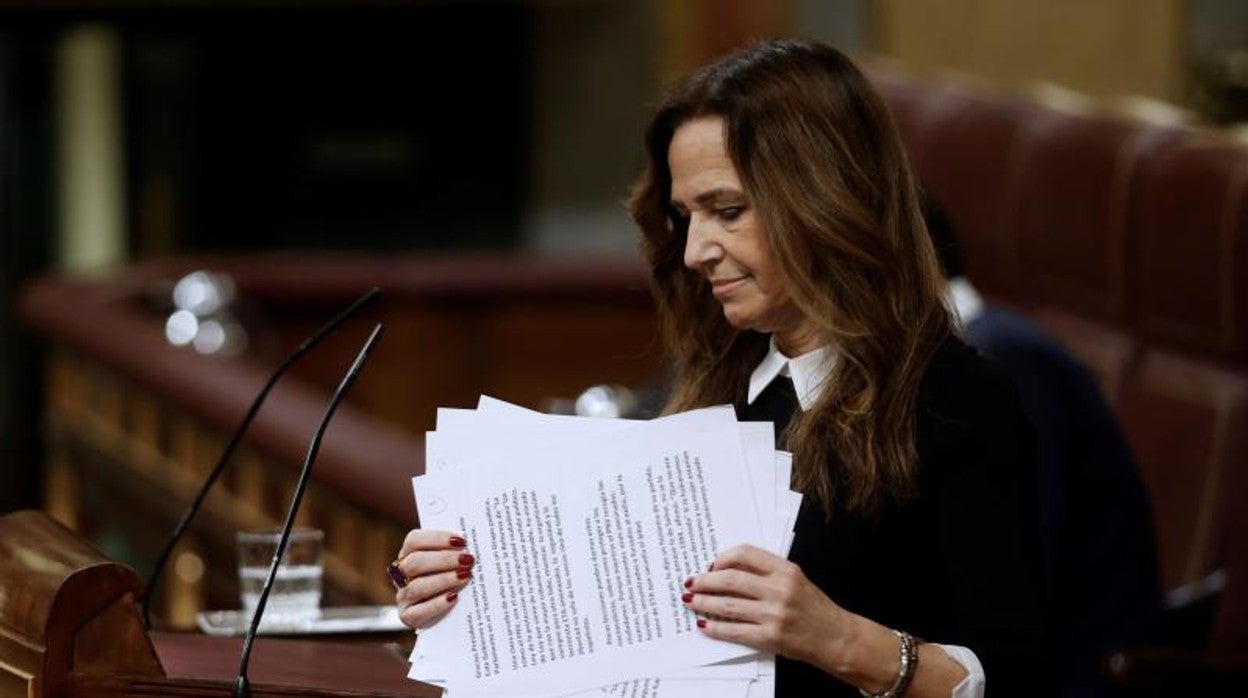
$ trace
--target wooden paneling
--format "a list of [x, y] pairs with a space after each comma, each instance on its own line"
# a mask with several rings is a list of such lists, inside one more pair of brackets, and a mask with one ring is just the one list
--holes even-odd
[[23, 696], [34, 698], [38, 697], [38, 688], [34, 675], [24, 670], [6, 663], [0, 659], [0, 695], [16, 697]]
[[[384, 571], [416, 517], [408, 478], [423, 471], [423, 431], [432, 427], [437, 405], [471, 406], [482, 392], [537, 408], [549, 397], [572, 397], [596, 382], [645, 387], [662, 373], [646, 276], [636, 264], [555, 262], [519, 258], [389, 259], [253, 258], [176, 261], [173, 266], [129, 269], [121, 282], [50, 279], [28, 292], [24, 311], [52, 340], [45, 419], [49, 458], [46, 508], [81, 533], [117, 544], [137, 568], [144, 571], [222, 452], [226, 438], [279, 358], [371, 285], [387, 288], [385, 300], [314, 351], [271, 395], [173, 560], [153, 610], [178, 626], [190, 625], [198, 609], [238, 607], [233, 532], [246, 528], [272, 527], [284, 517], [308, 441], [335, 385], [374, 320], [390, 329], [360, 381], [327, 432], [298, 523], [327, 530], [324, 599], [328, 605], [390, 604], [395, 593]], [[266, 311], [262, 322], [252, 323], [260, 355], [224, 359], [170, 346], [160, 334], [161, 315], [150, 311], [132, 292], [146, 280], [156, 288], [200, 266], [232, 272], [244, 297]], [[176, 573], [178, 555], [185, 555], [184, 575]]]
[[663, 84], [669, 84], [705, 65], [755, 40], [785, 37], [792, 32], [793, 12], [792, 2], [785, 0], [761, 2], [754, 0], [662, 0], [657, 3], [661, 45], [660, 73]]
[[1101, 96], [1136, 94], [1177, 101], [1183, 96], [1182, 72], [1185, 62], [1186, 3], [1181, 0], [931, 0], [875, 0], [873, 19], [874, 50], [900, 58], [907, 66], [919, 69], [957, 69], [1012, 87], [1040, 79]]

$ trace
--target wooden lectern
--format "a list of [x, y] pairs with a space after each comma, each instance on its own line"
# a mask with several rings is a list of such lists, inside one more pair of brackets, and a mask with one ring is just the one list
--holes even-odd
[[[40, 511], [23, 511], [0, 517], [0, 696], [31, 698], [142, 696], [231, 696], [242, 640], [181, 633], [144, 632], [135, 603], [144, 590], [134, 570], [114, 562]], [[407, 680], [404, 659], [381, 645], [262, 639], [254, 647], [250, 676], [254, 697], [333, 696], [342, 697], [439, 696], [438, 688]]]

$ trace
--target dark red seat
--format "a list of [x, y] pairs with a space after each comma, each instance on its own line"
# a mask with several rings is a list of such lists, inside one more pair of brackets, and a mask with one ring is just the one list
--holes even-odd
[[1085, 316], [1117, 323], [1125, 320], [1128, 303], [1126, 256], [1129, 206], [1137, 173], [1145, 156], [1176, 133], [1148, 128], [1113, 119], [1039, 111], [1022, 136], [1017, 157], [1021, 172], [1011, 212], [1015, 234], [1003, 264], [1018, 279], [1014, 294], [1027, 302], [1060, 306]]
[[1007, 293], [1012, 280], [1002, 267], [1003, 251], [1014, 232], [1006, 203], [1016, 186], [1019, 173], [1013, 155], [1026, 115], [1025, 105], [1020, 102], [952, 91], [939, 91], [932, 94], [930, 107], [927, 111], [923, 143], [914, 147], [916, 171], [922, 183], [945, 209], [957, 227], [967, 272], [987, 294]]
[[1220, 140], [1195, 137], [1172, 143], [1151, 157], [1142, 169], [1138, 194], [1133, 198], [1130, 271], [1138, 332], [1154, 341], [1234, 359], [1248, 359], [1248, 148]]
[[1158, 686], [1217, 687], [1222, 694], [1248, 689], [1248, 507], [1237, 500], [1248, 493], [1248, 149], [1214, 133], [1149, 126], [1103, 116], [1066, 113], [1021, 101], [900, 82], [895, 79], [883, 92], [900, 125], [918, 177], [959, 228], [968, 276], [992, 299], [1027, 313], [1091, 368], [1122, 423], [1152, 501], [1163, 583], [1169, 590], [1198, 581], [1225, 580], [1225, 587], [1197, 609], [1211, 613], [1198, 624], [1197, 644], [1208, 644], [1208, 654], [1131, 653], [1117, 657], [1115, 673], [1121, 686], [1145, 688], [1139, 695], [1174, 694], [1149, 692]]
[[913, 162], [917, 153], [912, 149], [928, 140], [923, 134], [926, 112], [929, 106], [928, 90], [914, 82], [902, 79], [886, 71], [880, 70], [868, 72], [874, 86], [886, 103], [894, 122], [901, 134], [909, 157]]
[[1146, 352], [1126, 386], [1122, 404], [1122, 422], [1132, 444], [1153, 503], [1163, 582], [1168, 589], [1199, 580], [1224, 564], [1227, 551], [1224, 546], [1229, 508], [1243, 505], [1227, 487], [1247, 464], [1242, 459], [1248, 448], [1248, 376], [1160, 349]]

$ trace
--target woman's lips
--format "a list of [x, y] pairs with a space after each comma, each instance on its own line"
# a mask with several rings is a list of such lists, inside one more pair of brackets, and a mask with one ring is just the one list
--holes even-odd
[[728, 294], [735, 290], [740, 286], [744, 284], [749, 277], [747, 275], [733, 278], [711, 280], [712, 293], [717, 296]]

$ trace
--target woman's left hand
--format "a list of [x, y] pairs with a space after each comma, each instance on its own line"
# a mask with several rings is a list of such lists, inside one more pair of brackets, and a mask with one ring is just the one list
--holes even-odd
[[816, 665], [826, 664], [830, 650], [835, 657], [836, 648], [844, 647], [853, 626], [853, 615], [841, 608], [808, 579], [796, 564], [754, 546], [744, 545], [733, 548], [716, 558], [709, 572], [696, 575], [687, 581], [683, 599], [687, 606], [702, 616], [697, 625], [709, 636]]

